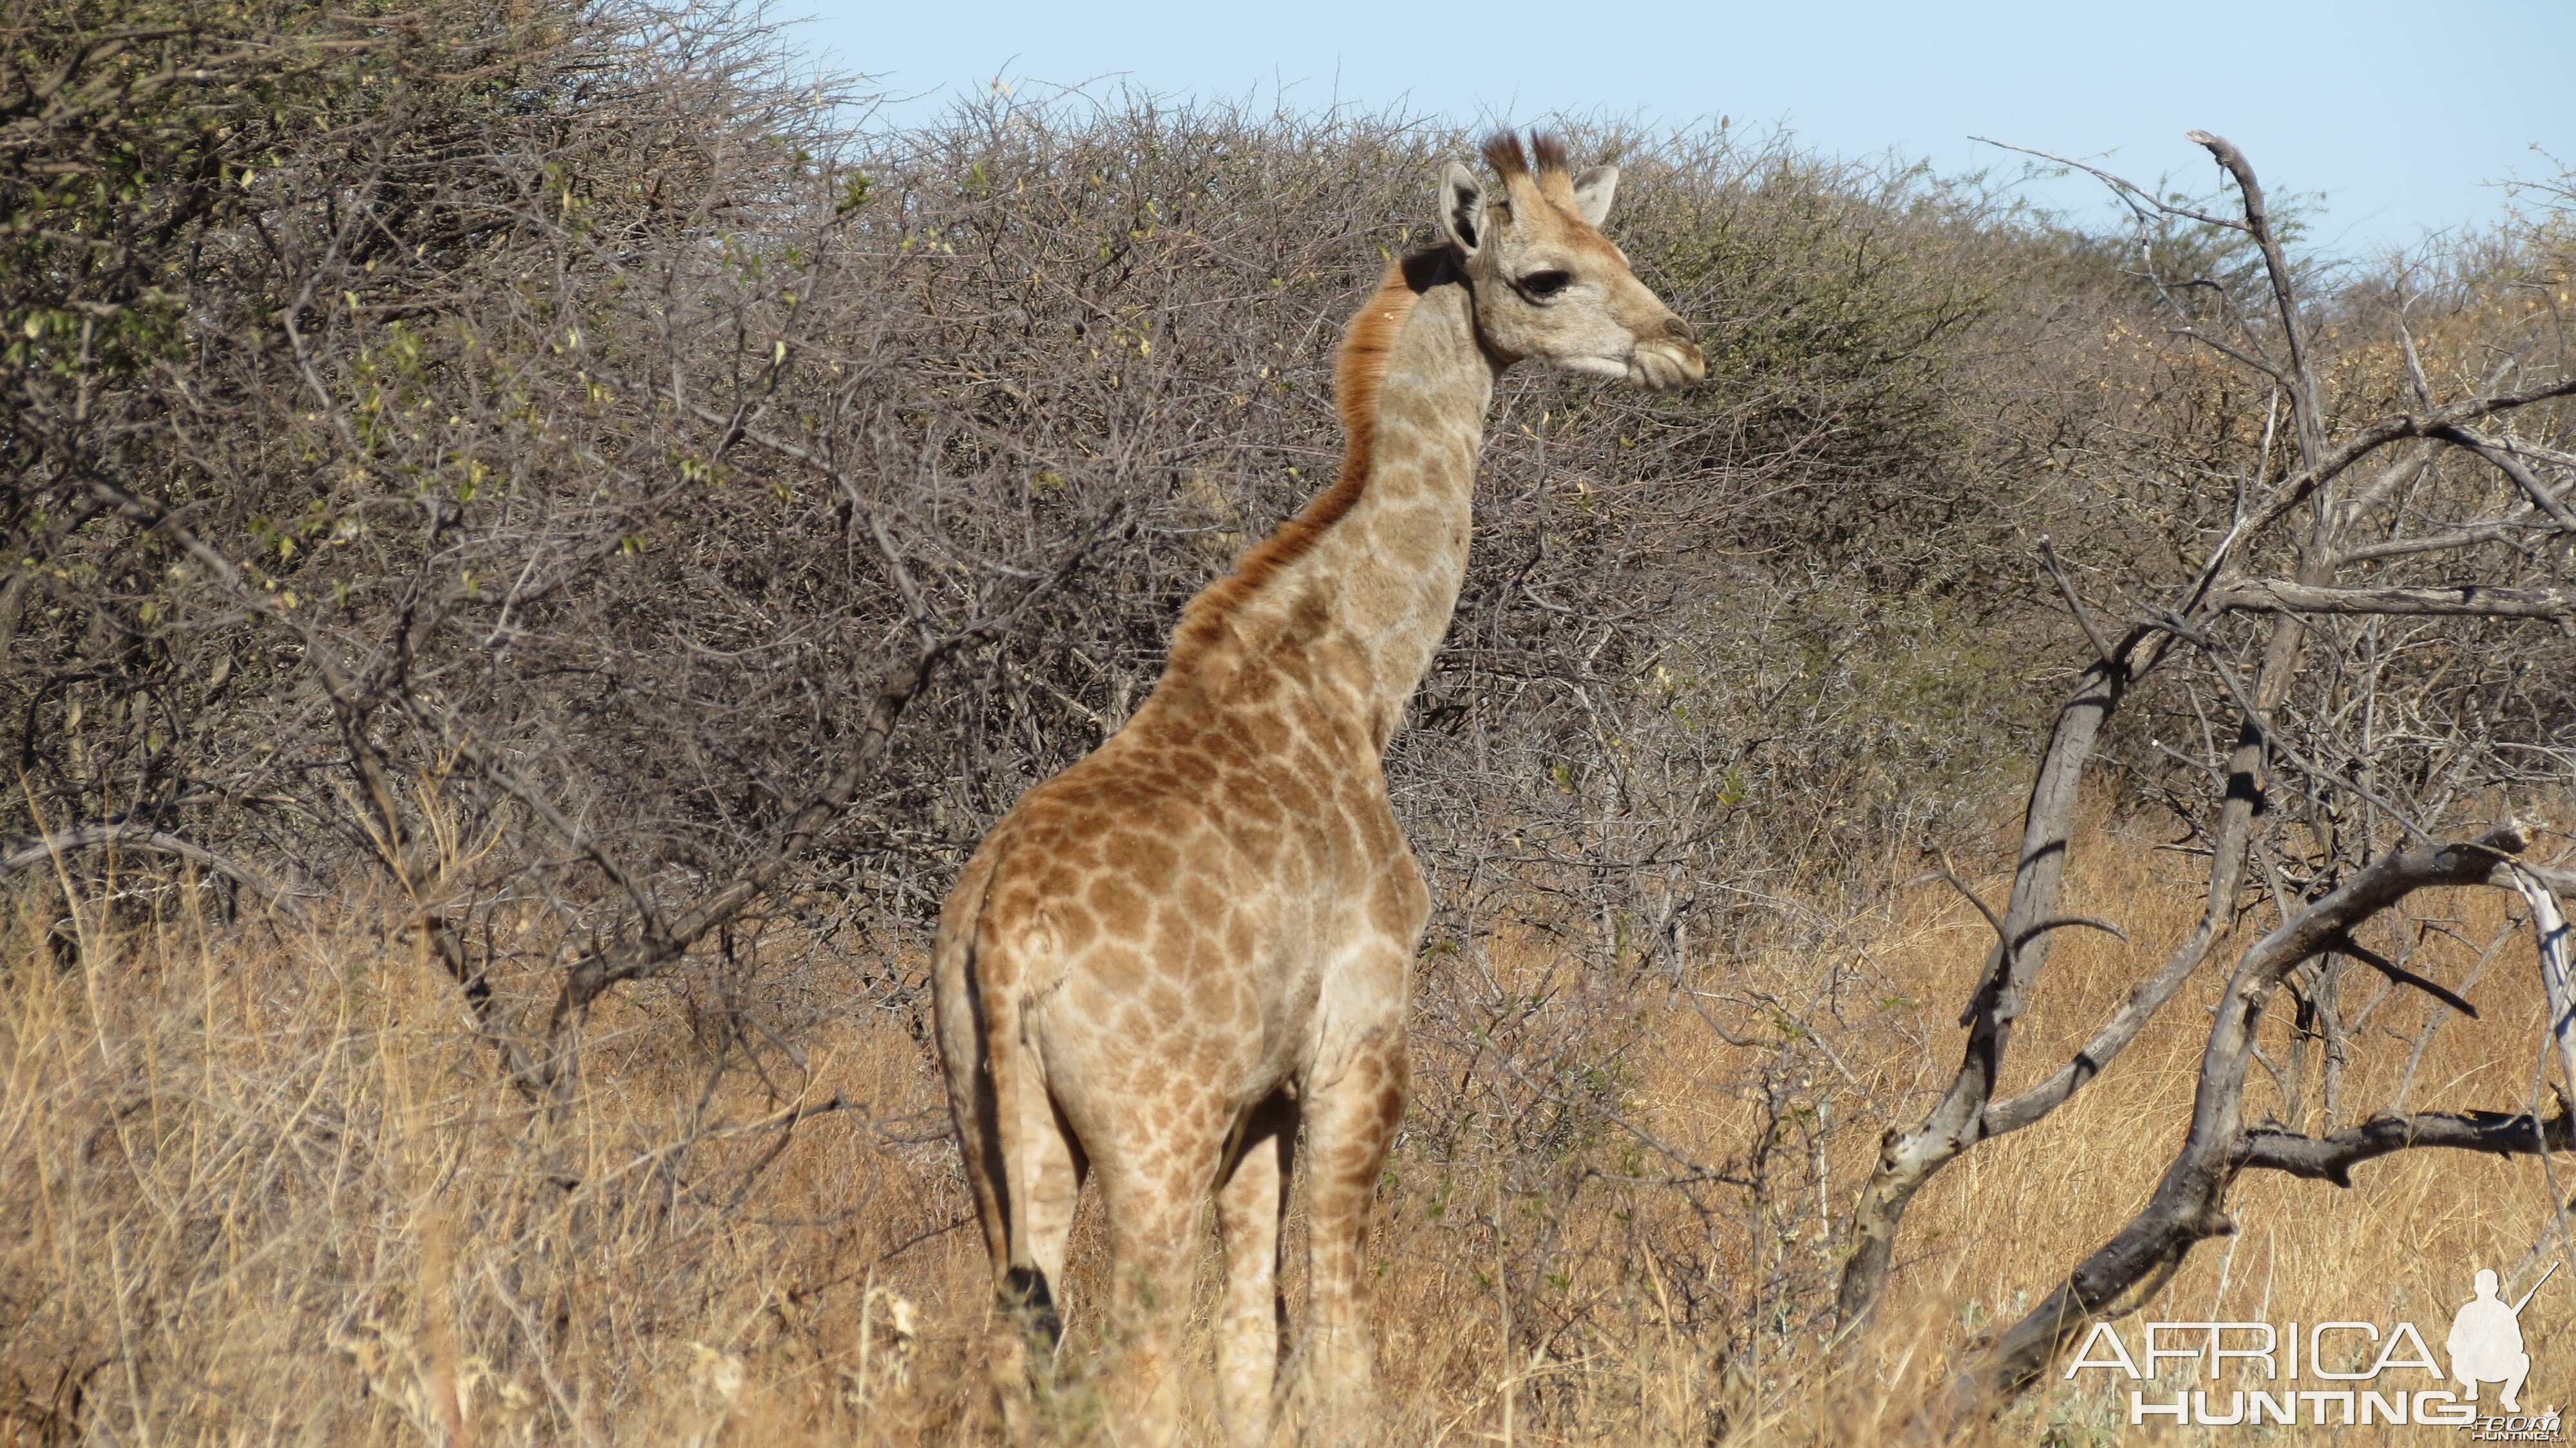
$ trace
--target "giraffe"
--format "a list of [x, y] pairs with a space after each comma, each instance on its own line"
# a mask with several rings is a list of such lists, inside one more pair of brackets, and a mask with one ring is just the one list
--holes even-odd
[[1484, 144], [1500, 193], [1453, 161], [1440, 179], [1436, 243], [1396, 262], [1348, 328], [1336, 361], [1337, 404], [1348, 442], [1338, 479], [1185, 606], [1160, 682], [1125, 725], [1088, 757], [1028, 792], [983, 841], [946, 901], [933, 950], [937, 1033], [955, 1125], [1007, 1321], [997, 1348], [997, 1384], [1022, 1382], [1031, 1350], [1051, 1355], [1061, 1330], [1056, 1301], [1077, 1194], [1094, 1177], [1104, 1198], [1112, 1262], [1111, 1313], [1128, 1358], [1110, 1381], [1135, 1399], [1118, 1417], [1122, 1441], [1167, 1439], [1178, 1407], [1165, 1345], [1188, 1290], [1203, 1201], [1214, 1194], [1226, 1276], [1218, 1317], [1219, 1411], [1235, 1443], [1261, 1443], [1271, 1434], [1286, 1305], [1279, 1291], [1281, 1223], [1302, 1131], [1310, 1228], [1305, 1337], [1297, 1356], [1315, 1413], [1346, 1422], [1365, 1415], [1372, 1364], [1363, 1258], [1382, 1163], [1407, 1102], [1409, 977], [1431, 896], [1390, 805], [1382, 755], [1449, 625], [1467, 559], [1474, 471], [1496, 376], [1524, 358], [1664, 390], [1704, 376], [1693, 332], [1646, 287], [1599, 229], [1619, 179], [1615, 166], [1570, 175], [1560, 140], [1504, 132]]

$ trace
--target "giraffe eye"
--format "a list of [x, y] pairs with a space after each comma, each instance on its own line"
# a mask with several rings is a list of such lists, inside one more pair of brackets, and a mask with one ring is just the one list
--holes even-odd
[[1569, 273], [1561, 270], [1549, 270], [1527, 274], [1519, 280], [1520, 289], [1532, 297], [1544, 299], [1562, 292], [1570, 283], [1572, 279]]

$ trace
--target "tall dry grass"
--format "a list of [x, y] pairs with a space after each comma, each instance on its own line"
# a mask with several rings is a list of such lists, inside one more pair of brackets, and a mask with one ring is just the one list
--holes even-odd
[[[582, 1088], [561, 1112], [521, 1098], [492, 1067], [444, 978], [366, 910], [298, 930], [186, 911], [112, 923], [90, 902], [39, 910], [25, 900], [10, 927], [0, 1011], [0, 1443], [986, 1442], [994, 1431], [977, 1360], [989, 1295], [919, 1021], [899, 1008], [841, 1013], [758, 1070], [708, 1070], [705, 1005], [676, 984], [648, 987], [593, 1019]], [[1843, 923], [1857, 993], [1833, 1010], [1831, 1083], [1802, 1085], [1847, 1122], [1815, 1161], [1766, 1159], [1784, 1097], [1753, 1087], [1764, 999], [1804, 999], [1826, 961], [1786, 947], [1634, 990], [1619, 1076], [1552, 1195], [1468, 1131], [1408, 1134], [1391, 1166], [1378, 1245], [1382, 1383], [1389, 1443], [1864, 1443], [1886, 1436], [1979, 1328], [2015, 1314], [2140, 1204], [2180, 1134], [2215, 978], [2177, 1005], [2097, 1083], [2040, 1128], [1977, 1149], [1936, 1180], [1911, 1217], [1894, 1291], [1873, 1337], [1848, 1361], [1825, 1353], [1816, 1332], [1847, 1206], [1882, 1121], [1916, 1109], [1954, 1059], [1953, 1015], [1987, 943], [1964, 906], [1923, 892]], [[2436, 1344], [2475, 1267], [2519, 1262], [2553, 1199], [2542, 1165], [2422, 1154], [2363, 1167], [2354, 1188], [2254, 1177], [2235, 1194], [2240, 1234], [2199, 1251], [2147, 1315], [2172, 1319], [2413, 1319]], [[2080, 851], [2067, 905], [2121, 920], [2132, 940], [2064, 940], [2025, 1034], [2018, 1080], [2060, 1059], [2191, 917], [2190, 862], [2106, 829]], [[2452, 1021], [2421, 1055], [2407, 1105], [2517, 1106], [2531, 1098], [2542, 1011], [2526, 939], [2495, 952], [2473, 992], [2485, 1019]], [[2092, 1374], [2051, 1386], [1991, 1430], [1996, 1442], [2124, 1440], [2126, 1384]], [[1097, 1429], [1099, 1221], [1078, 1226], [1065, 1382], [1045, 1413], [1064, 1439]], [[2430, 1002], [2398, 996], [2377, 1008], [2346, 1083], [2347, 1119], [2389, 1101]], [[2558, 1282], [2527, 1311], [2534, 1402], [2576, 1396], [2576, 1283]], [[1505, 991], [1536, 991], [1562, 964], [1536, 939], [1483, 943], [1475, 965]], [[2465, 895], [2439, 903], [2462, 938], [2483, 943], [2505, 922], [2503, 900]], [[2476, 951], [2434, 934], [2415, 968], [2457, 983]], [[1434, 1041], [1421, 1066], [1433, 1094], [1484, 1065]], [[1676, 1155], [1720, 1164], [1700, 1181], [1678, 1180]], [[1213, 1430], [1206, 1397], [1192, 1403], [1194, 1435]], [[786, 1132], [784, 1113], [839, 1102]]]

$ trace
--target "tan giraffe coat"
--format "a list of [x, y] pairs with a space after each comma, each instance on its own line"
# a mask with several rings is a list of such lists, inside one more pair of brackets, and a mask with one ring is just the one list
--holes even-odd
[[1443, 179], [1442, 245], [1399, 262], [1351, 324], [1337, 362], [1337, 394], [1349, 445], [1339, 480], [1186, 607], [1161, 683], [1099, 750], [1026, 795], [984, 841], [946, 903], [933, 956], [939, 1039], [968, 1172], [1004, 1301], [1049, 1351], [1075, 1194], [1095, 1174], [1109, 1215], [1116, 1315], [1132, 1335], [1134, 1359], [1117, 1379], [1137, 1397], [1136, 1437], [1166, 1436], [1174, 1408], [1161, 1345], [1187, 1287], [1201, 1201], [1215, 1192], [1228, 1266], [1219, 1337], [1224, 1417], [1239, 1442], [1266, 1437], [1284, 1308], [1276, 1293], [1279, 1220], [1301, 1124], [1307, 1157], [1312, 1269], [1304, 1358], [1328, 1412], [1364, 1393], [1369, 1370], [1362, 1259], [1377, 1177], [1406, 1102], [1409, 973], [1430, 897], [1386, 795], [1381, 756], [1449, 624], [1466, 564], [1475, 463], [1495, 375], [1522, 356], [1665, 387], [1701, 374], [1698, 348], [1595, 227], [1616, 179], [1607, 167], [1575, 179], [1543, 138], [1533, 170], [1513, 138], [1487, 145], [1508, 192], [1494, 200], [1458, 166]]

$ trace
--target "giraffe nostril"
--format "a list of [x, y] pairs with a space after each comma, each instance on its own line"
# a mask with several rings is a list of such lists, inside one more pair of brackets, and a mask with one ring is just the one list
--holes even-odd
[[1690, 342], [1695, 340], [1695, 333], [1689, 324], [1677, 316], [1670, 316], [1663, 323], [1663, 332], [1667, 337], [1677, 341]]

